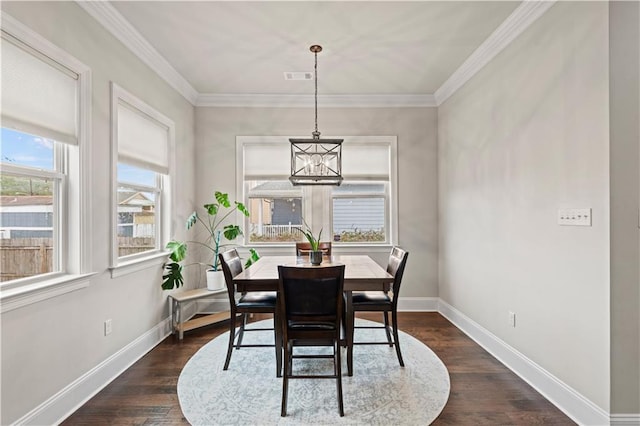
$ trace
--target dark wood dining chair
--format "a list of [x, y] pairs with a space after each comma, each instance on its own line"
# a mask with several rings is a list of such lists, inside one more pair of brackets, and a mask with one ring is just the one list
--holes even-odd
[[[340, 345], [340, 332], [343, 310], [344, 264], [328, 267], [292, 267], [278, 266], [279, 279], [278, 308], [285, 354], [284, 363], [281, 416], [286, 417], [288, 394], [288, 383], [290, 379], [336, 379], [339, 410], [340, 416], [344, 416], [342, 392]], [[293, 374], [293, 359], [333, 358], [333, 374], [317, 375]], [[295, 346], [329, 346], [333, 348], [333, 354], [294, 354]]]
[[[296, 255], [301, 256], [308, 255], [311, 251], [311, 244], [308, 242], [296, 242]], [[319, 242], [319, 250], [323, 252], [323, 257], [331, 257], [332, 242]]]
[[[388, 344], [390, 347], [394, 345], [400, 366], [404, 367], [404, 363], [401, 352], [398, 336], [397, 313], [397, 306], [401, 283], [409, 253], [399, 247], [393, 247], [388, 260], [387, 272], [394, 277], [392, 288], [392, 296], [387, 292], [380, 291], [354, 292], [352, 296], [352, 304], [354, 313], [359, 311], [374, 312], [382, 312], [384, 325], [382, 326], [359, 326], [353, 328], [384, 329], [387, 337], [387, 342], [353, 342], [354, 345]], [[392, 320], [390, 327], [388, 315], [391, 312]]]
[[[277, 324], [277, 315], [276, 311], [277, 297], [277, 292], [249, 292], [242, 294], [236, 301], [236, 293], [233, 278], [243, 271], [242, 261], [236, 249], [232, 249], [218, 255], [225, 278], [230, 308], [229, 333], [229, 340], [226, 358], [223, 370], [228, 369], [233, 349], [244, 347], [276, 347], [276, 367], [277, 377], [281, 377], [282, 363], [282, 349]], [[267, 331], [274, 330], [274, 344], [242, 344], [243, 337], [245, 331]], [[254, 313], [270, 313], [274, 315], [274, 328], [246, 328], [247, 316]], [[238, 330], [235, 329], [238, 322], [239, 324]]]

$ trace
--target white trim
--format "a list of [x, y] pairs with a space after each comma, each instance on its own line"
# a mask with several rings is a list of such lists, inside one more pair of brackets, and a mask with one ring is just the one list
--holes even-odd
[[400, 296], [398, 300], [398, 312], [438, 312], [439, 302], [439, 298], [435, 297], [404, 297]]
[[[0, 314], [38, 302], [90, 286], [90, 278], [96, 274], [73, 275], [64, 275], [46, 280], [41, 280], [23, 284], [19, 283], [7, 283], [2, 289], [0, 293]], [[12, 287], [11, 284], [17, 284]]]
[[[314, 95], [266, 94], [199, 94], [195, 105], [199, 107], [297, 107], [314, 108]], [[318, 95], [318, 107], [375, 107], [433, 107], [437, 106], [434, 95], [398, 94], [363, 95], [353, 94], [351, 95]]]
[[4, 11], [0, 11], [0, 15], [2, 31], [9, 33], [21, 42], [46, 56], [64, 66], [76, 74], [89, 71], [91, 69], [70, 54], [37, 33]]
[[640, 426], [640, 413], [635, 414], [612, 414], [610, 420], [610, 426]]
[[[382, 94], [318, 95], [319, 107], [435, 107], [442, 104], [527, 28], [555, 4], [555, 0], [528, 0], [523, 2], [469, 57], [433, 94]], [[194, 106], [205, 107], [313, 107], [313, 97], [309, 95], [267, 94], [222, 94], [200, 93], [163, 57], [152, 46], [110, 3], [101, 1], [86, 1], [76, 0], [77, 4], [102, 25], [171, 86]]]
[[78, 168], [79, 188], [78, 211], [82, 213], [77, 216], [78, 227], [80, 235], [79, 248], [79, 267], [81, 273], [87, 273], [91, 270], [92, 254], [93, 228], [92, 215], [85, 213], [92, 211], [90, 194], [93, 194], [91, 169], [92, 159], [91, 155], [92, 137], [92, 76], [90, 71], [79, 73], [79, 96], [80, 108], [78, 140], [79, 140], [79, 164]]
[[[568, 416], [580, 424], [589, 425], [613, 425], [636, 426], [640, 424], [640, 414], [608, 414], [587, 399], [462, 313], [441, 299], [432, 297], [401, 297], [399, 301], [399, 311], [437, 311], [486, 350], [533, 387]], [[105, 387], [114, 379], [151, 350], [171, 333], [171, 318], [166, 319], [82, 376], [77, 379], [21, 418], [15, 424], [33, 425], [42, 424], [59, 424]], [[212, 312], [228, 311], [228, 301], [226, 297], [197, 300], [197, 312], [207, 312], [207, 307]]]
[[169, 318], [166, 318], [150, 330], [142, 335], [77, 379], [14, 423], [21, 425], [32, 425], [59, 424], [73, 413], [123, 372], [130, 367], [169, 335], [171, 323]]
[[167, 262], [168, 252], [158, 252], [145, 256], [145, 257], [133, 259], [129, 261], [121, 262], [117, 265], [109, 268], [111, 273], [111, 278], [115, 278], [161, 265]]
[[[73, 160], [66, 158], [74, 163], [68, 172], [67, 178], [74, 185], [67, 184], [67, 188], [72, 187], [72, 190], [67, 189], [66, 198], [66, 208], [67, 214], [63, 215], [67, 222], [65, 228], [65, 236], [62, 243], [67, 253], [66, 265], [61, 265], [71, 275], [67, 275], [66, 281], [75, 281], [74, 277], [85, 276], [90, 273], [92, 266], [92, 223], [91, 216], [83, 213], [90, 211], [91, 177], [90, 168], [92, 136], [92, 76], [90, 68], [70, 54], [45, 38], [5, 12], [0, 11], [1, 26], [3, 31], [10, 34], [26, 46], [39, 52], [77, 75], [78, 94], [77, 139], [77, 158], [73, 154]], [[43, 287], [49, 286], [51, 281], [41, 281]], [[52, 292], [52, 297], [65, 292]], [[35, 301], [42, 300], [42, 298], [31, 298]], [[78, 207], [70, 209], [72, 205]], [[73, 240], [77, 244], [70, 244]]]
[[[118, 141], [118, 105], [121, 100], [133, 109], [166, 127], [168, 132], [168, 145], [167, 149], [168, 167], [168, 173], [162, 174], [162, 184], [157, 188], [160, 192], [156, 202], [156, 216], [154, 220], [156, 232], [156, 249], [151, 252], [149, 256], [140, 256], [143, 261], [158, 256], [167, 256], [163, 251], [172, 233], [171, 225], [172, 219], [175, 215], [175, 207], [172, 202], [175, 186], [175, 160], [173, 159], [175, 151], [175, 125], [174, 121], [111, 80], [110, 85], [111, 92], [110, 107], [110, 132], [111, 147], [110, 151], [111, 171], [111, 253], [110, 266], [112, 278], [152, 266], [147, 263], [142, 263], [137, 259], [129, 261], [119, 256], [118, 238], [117, 234], [118, 226], [118, 215], [117, 192], [119, 184], [117, 177], [117, 165], [119, 160]], [[118, 270], [121, 265], [126, 267], [120, 271]], [[135, 262], [138, 266], [130, 268]]]
[[115, 37], [119, 40], [143, 62], [153, 70], [173, 88], [193, 105], [195, 105], [199, 94], [184, 77], [161, 55], [157, 51], [109, 2], [103, 1], [77, 1], [77, 4], [102, 25]]
[[550, 8], [555, 4], [555, 0], [529, 0], [521, 3], [514, 11], [463, 63], [435, 92], [434, 97], [438, 106], [442, 104], [468, 81], [515, 39]]
[[[390, 207], [389, 217], [385, 221], [390, 220], [388, 240], [381, 244], [373, 244], [369, 245], [361, 244], [355, 246], [364, 247], [382, 246], [387, 247], [398, 244], [399, 233], [398, 198], [398, 169], [397, 136], [389, 135], [374, 135], [370, 136], [338, 136], [344, 140], [343, 144], [360, 145], [384, 145], [389, 147], [389, 172], [388, 176], [391, 195], [388, 200]], [[301, 136], [293, 135], [286, 136], [236, 136], [236, 198], [246, 205], [250, 204], [247, 201], [245, 180], [253, 179], [245, 176], [244, 151], [245, 147], [253, 145], [289, 145], [288, 139]], [[326, 228], [331, 218], [327, 203], [323, 204], [324, 208], [315, 206], [314, 200], [322, 200], [323, 196], [330, 197], [328, 194], [320, 195], [321, 187], [307, 188], [303, 196], [304, 217], [313, 229]], [[235, 219], [242, 224], [244, 228], [248, 229], [248, 219], [238, 212]], [[243, 244], [260, 248], [261, 244], [248, 241], [249, 236], [245, 234]], [[320, 212], [321, 220], [315, 219], [310, 211]], [[339, 137], [330, 135], [324, 137], [329, 139]], [[286, 179], [288, 173], [281, 178]], [[265, 246], [271, 246], [268, 242]]]
[[609, 423], [609, 414], [572, 388], [564, 383], [553, 375], [499, 338], [452, 306], [440, 299], [438, 312], [442, 315], [507, 367], [535, 389], [543, 396], [573, 420], [582, 425], [605, 425]]
[[[439, 298], [433, 297], [400, 297], [398, 301], [398, 312], [438, 312]], [[197, 312], [202, 313], [214, 313], [229, 310], [228, 298], [224, 294], [224, 298], [221, 298], [217, 295], [212, 295], [212, 297], [198, 300], [197, 303]], [[218, 298], [213, 297], [218, 296]]]

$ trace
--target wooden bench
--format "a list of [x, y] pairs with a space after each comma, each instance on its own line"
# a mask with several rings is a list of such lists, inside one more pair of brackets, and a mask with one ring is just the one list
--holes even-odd
[[174, 335], [177, 331], [180, 340], [182, 340], [184, 332], [190, 330], [207, 325], [223, 321], [229, 319], [230, 315], [229, 311], [218, 312], [201, 316], [191, 319], [185, 321], [182, 314], [182, 304], [188, 302], [206, 298], [219, 294], [226, 294], [226, 288], [219, 290], [211, 291], [205, 288], [200, 288], [176, 293], [169, 295], [172, 320], [172, 328]]

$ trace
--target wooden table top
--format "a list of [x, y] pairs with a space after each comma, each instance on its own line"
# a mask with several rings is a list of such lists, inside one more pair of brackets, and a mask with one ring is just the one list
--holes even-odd
[[286, 256], [264, 256], [257, 262], [234, 278], [234, 282], [239, 285], [261, 284], [267, 287], [277, 287], [278, 279], [278, 265], [318, 268], [340, 264], [345, 264], [345, 290], [358, 290], [379, 289], [381, 284], [388, 284], [393, 282], [394, 277], [367, 255], [339, 255], [326, 258], [320, 266], [311, 265], [306, 257]]

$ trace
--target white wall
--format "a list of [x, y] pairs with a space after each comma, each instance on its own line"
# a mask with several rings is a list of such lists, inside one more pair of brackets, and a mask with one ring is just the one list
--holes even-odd
[[[436, 109], [430, 108], [320, 108], [318, 112], [320, 130], [324, 137], [339, 136], [397, 135], [398, 148], [399, 228], [399, 244], [410, 252], [401, 292], [402, 297], [437, 297], [437, 188]], [[235, 148], [236, 136], [272, 136], [309, 135], [313, 129], [313, 108], [211, 108], [197, 107], [196, 112], [196, 161], [197, 181], [207, 183], [198, 186], [196, 199], [199, 205], [211, 199], [214, 190], [222, 190], [234, 197], [236, 192]], [[386, 264], [387, 253], [371, 254], [380, 264]], [[260, 254], [269, 254], [268, 250], [260, 249]]]
[[[558, 2], [438, 109], [440, 256], [440, 297], [606, 411], [609, 407], [609, 280], [608, 7], [606, 3], [584, 2]], [[563, 207], [589, 207], [593, 209], [593, 227], [557, 226], [557, 209]], [[509, 327], [508, 311], [516, 312], [516, 328]]]
[[611, 412], [615, 414], [640, 414], [640, 211], [640, 54], [640, 4], [636, 2], [610, 2], [610, 99], [611, 205]]
[[[8, 424], [14, 422], [158, 324], [168, 316], [167, 293], [161, 290], [161, 270], [159, 266], [111, 280], [109, 270], [109, 244], [110, 142], [109, 114], [110, 102], [109, 81], [112, 80], [175, 121], [178, 169], [175, 201], [179, 217], [175, 220], [178, 237], [182, 233], [184, 220], [193, 208], [194, 180], [194, 108], [137, 58], [74, 2], [1, 2], [2, 11], [8, 13], [81, 61], [92, 69], [93, 111], [90, 172], [92, 181], [91, 196], [91, 210], [82, 214], [91, 215], [93, 226], [92, 268], [97, 274], [89, 287], [3, 313], [1, 319], [1, 381], [2, 391], [0, 424]], [[102, 323], [108, 318], [113, 319], [113, 333], [105, 338]]]

